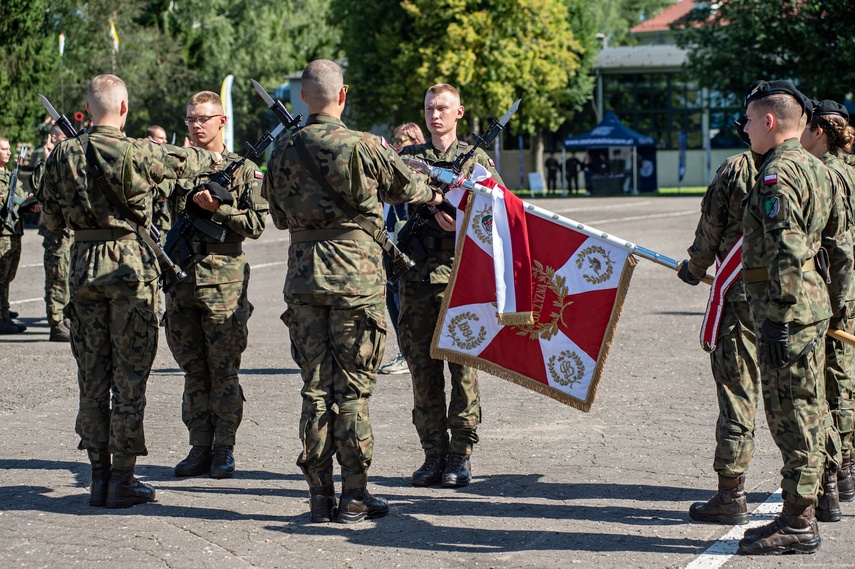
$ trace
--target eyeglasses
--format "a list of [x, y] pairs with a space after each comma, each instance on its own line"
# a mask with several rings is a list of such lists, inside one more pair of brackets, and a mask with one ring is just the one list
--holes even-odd
[[347, 84], [343, 84], [343, 89], [345, 94], [347, 94], [349, 89], [349, 85]]
[[391, 138], [390, 141], [393, 145], [399, 144], [403, 144], [404, 143], [412, 140], [412, 138], [408, 137], [394, 137], [396, 138]]
[[221, 117], [225, 115], [218, 114], [216, 115], [207, 116], [191, 117], [185, 117], [184, 123], [189, 126], [194, 124], [203, 125], [211, 119], [217, 117]]

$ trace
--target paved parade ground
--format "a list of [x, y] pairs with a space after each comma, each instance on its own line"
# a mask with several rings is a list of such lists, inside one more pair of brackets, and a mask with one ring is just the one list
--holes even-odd
[[[149, 455], [138, 460], [137, 475], [157, 489], [158, 502], [120, 511], [88, 507], [89, 464], [73, 430], [77, 404], [76, 367], [68, 345], [47, 342], [49, 329], [44, 317], [42, 247], [35, 229], [27, 229], [21, 265], [11, 288], [12, 308], [30, 328], [21, 335], [0, 337], [0, 567], [71, 567], [218, 568], [245, 567], [316, 568], [680, 568], [855, 567], [855, 502], [842, 504], [843, 521], [820, 524], [823, 546], [815, 555], [757, 558], [732, 555], [743, 529], [690, 521], [689, 504], [710, 498], [717, 487], [712, 465], [716, 411], [713, 379], [697, 337], [709, 288], [685, 286], [673, 271], [639, 259], [593, 409], [587, 414], [480, 371], [483, 422], [472, 458], [473, 482], [463, 489], [412, 488], [409, 476], [424, 460], [411, 419], [412, 394], [409, 375], [380, 376], [371, 407], [376, 449], [369, 479], [369, 491], [390, 501], [390, 516], [354, 525], [309, 524], [307, 486], [294, 463], [299, 450], [300, 376], [291, 356], [286, 328], [280, 320], [288, 235], [269, 224], [262, 238], [246, 247], [252, 270], [249, 296], [255, 308], [240, 378], [247, 401], [235, 451], [237, 471], [235, 479], [173, 478], [173, 467], [190, 449], [179, 412], [183, 380], [163, 338], [148, 386], [145, 422]], [[537, 199], [536, 204], [679, 260], [694, 237], [701, 197], [642, 197]], [[762, 417], [758, 420], [757, 452], [746, 477], [753, 522], [767, 522], [780, 508], [779, 481], [780, 457]], [[398, 351], [390, 328], [385, 361]]]

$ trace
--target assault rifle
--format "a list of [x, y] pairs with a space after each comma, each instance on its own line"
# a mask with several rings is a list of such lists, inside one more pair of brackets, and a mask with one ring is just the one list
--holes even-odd
[[22, 206], [26, 209], [25, 201], [30, 205], [36, 202], [32, 198], [22, 199], [17, 197], [16, 193], [19, 174], [19, 170], [26, 156], [28, 148], [26, 146], [22, 146], [16, 159], [16, 165], [9, 182], [8, 193], [4, 205], [5, 216], [4, 217], [4, 226], [9, 230], [14, 232], [20, 218], [20, 210]]
[[[149, 225], [147, 234], [144, 228], [137, 223], [135, 215], [128, 209], [126, 214], [122, 209], [127, 209], [109, 187], [105, 189], [105, 197], [115, 206], [119, 204], [118, 208], [125, 218], [131, 213], [131, 218], [125, 220], [130, 224], [137, 227], [140, 231], [135, 231], [155, 255], [161, 270], [160, 282], [165, 291], [173, 284], [187, 277], [186, 273], [178, 267], [164, 251], [160, 243], [161, 234], [158, 228], [152, 224]], [[39, 94], [42, 103], [50, 116], [68, 138], [77, 138], [83, 131], [79, 133], [72, 125], [65, 115], [60, 115], [45, 96]], [[95, 169], [98, 165], [92, 164], [91, 168]]]
[[[428, 253], [421, 241], [428, 226], [428, 221], [439, 211], [443, 211], [453, 218], [456, 218], [456, 210], [445, 198], [439, 206], [422, 205], [413, 213], [398, 233], [397, 243], [402, 251], [415, 259], [417, 264], [427, 259]], [[498, 135], [504, 128], [518, 108], [521, 100], [517, 99], [500, 120], [493, 119], [483, 137], [473, 133], [474, 144], [466, 153], [458, 155], [453, 162], [443, 169], [454, 174], [440, 177], [431, 174], [432, 186], [445, 194], [462, 175], [464, 166], [474, 157], [477, 150], [493, 142]], [[404, 272], [394, 271], [388, 279], [395, 283]], [[429, 170], [439, 172], [438, 168]]]

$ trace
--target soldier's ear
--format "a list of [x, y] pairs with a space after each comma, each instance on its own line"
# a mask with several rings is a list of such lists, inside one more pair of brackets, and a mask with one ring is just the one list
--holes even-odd
[[464, 106], [460, 105], [457, 111], [456, 117], [458, 120], [462, 118], [464, 114]]

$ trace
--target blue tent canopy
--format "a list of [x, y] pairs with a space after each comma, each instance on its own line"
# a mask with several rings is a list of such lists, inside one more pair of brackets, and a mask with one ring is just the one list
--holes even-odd
[[602, 121], [590, 131], [573, 137], [564, 138], [564, 147], [568, 149], [576, 149], [596, 147], [619, 146], [654, 146], [654, 141], [653, 137], [641, 134], [625, 126], [618, 118], [613, 111], [607, 111]]

